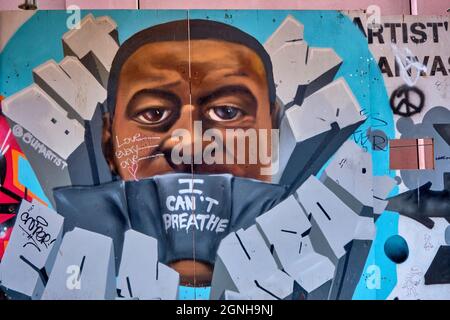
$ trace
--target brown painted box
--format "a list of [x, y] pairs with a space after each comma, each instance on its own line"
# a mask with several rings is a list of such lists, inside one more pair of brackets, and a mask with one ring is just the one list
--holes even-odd
[[394, 139], [389, 141], [390, 159], [390, 170], [434, 170], [434, 147], [432, 138], [421, 138], [419, 139]]

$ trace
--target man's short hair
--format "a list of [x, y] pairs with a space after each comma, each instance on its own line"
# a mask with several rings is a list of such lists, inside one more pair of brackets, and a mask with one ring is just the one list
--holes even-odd
[[259, 41], [253, 37], [237, 28], [220, 22], [198, 19], [193, 20], [189, 20], [189, 34], [188, 31], [188, 20], [179, 20], [153, 26], [137, 33], [124, 42], [120, 47], [113, 61], [109, 76], [107, 92], [107, 109], [113, 115], [115, 110], [119, 76], [123, 65], [131, 55], [144, 45], [157, 42], [174, 41], [201, 40], [207, 39], [214, 40], [219, 40], [244, 45], [256, 53], [259, 57], [264, 65], [268, 87], [270, 106], [271, 104], [271, 113], [274, 109], [274, 105], [276, 100], [276, 93], [270, 56]]

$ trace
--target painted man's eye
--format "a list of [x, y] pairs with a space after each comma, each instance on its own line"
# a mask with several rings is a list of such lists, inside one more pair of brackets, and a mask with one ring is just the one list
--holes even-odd
[[208, 110], [208, 115], [212, 120], [217, 121], [230, 121], [235, 120], [241, 117], [242, 117], [243, 113], [241, 110], [235, 107], [231, 106], [221, 106], [217, 107], [214, 107]]
[[137, 120], [142, 123], [147, 124], [155, 124], [159, 123], [163, 121], [168, 117], [170, 116], [171, 112], [169, 109], [161, 108], [151, 108], [142, 112], [137, 116]]

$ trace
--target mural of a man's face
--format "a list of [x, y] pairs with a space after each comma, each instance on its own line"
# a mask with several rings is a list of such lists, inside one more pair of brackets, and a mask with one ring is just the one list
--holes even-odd
[[[272, 112], [265, 69], [260, 57], [251, 49], [243, 45], [214, 39], [185, 41], [167, 41], [148, 43], [143, 45], [126, 60], [120, 71], [117, 88], [115, 111], [112, 122], [105, 125], [104, 141], [107, 141], [112, 152], [106, 151], [110, 167], [124, 180], [140, 179], [171, 172], [216, 173], [228, 173], [238, 176], [270, 181], [270, 176], [261, 175], [261, 162], [238, 164], [234, 158], [233, 164], [219, 164], [175, 163], [171, 155], [172, 149], [180, 143], [194, 145], [194, 140], [203, 138], [193, 133], [194, 121], [201, 121], [202, 132], [211, 129], [218, 129], [223, 135], [226, 144], [226, 129], [272, 129], [276, 112]], [[176, 129], [185, 129], [192, 133], [190, 137], [174, 138], [172, 134]], [[195, 147], [191, 147], [192, 152], [188, 157], [194, 157]], [[256, 146], [246, 146], [247, 153]], [[211, 142], [202, 141], [203, 147]], [[270, 138], [266, 143], [270, 146]]]
[[[115, 68], [113, 86], [108, 88], [108, 96], [113, 95], [113, 113], [104, 116], [103, 148], [110, 169], [124, 180], [138, 180], [162, 174], [175, 172], [207, 174], [224, 174], [270, 181], [272, 176], [263, 173], [270, 163], [260, 161], [250, 162], [250, 153], [259, 153], [262, 145], [266, 156], [271, 156], [271, 137], [270, 130], [277, 126], [278, 110], [272, 98], [274, 89], [271, 66], [261, 55], [262, 46], [254, 50], [244, 44], [213, 38], [202, 39], [153, 41], [136, 45], [129, 54], [126, 46], [121, 49], [128, 55], [119, 62], [112, 63]], [[212, 276], [212, 267], [199, 261], [184, 260], [171, 263], [172, 267], [180, 273], [182, 284], [208, 284]], [[222, 162], [209, 164], [205, 161], [203, 152], [213, 140], [223, 147]], [[205, 139], [204, 134], [212, 130], [219, 133], [223, 140]], [[244, 137], [241, 132], [256, 131], [256, 142]], [[238, 161], [239, 149], [244, 145], [245, 161]], [[230, 139], [234, 144], [231, 150], [232, 162], [228, 161]], [[176, 149], [175, 154], [182, 156], [183, 162], [177, 162], [172, 153]], [[180, 137], [174, 134], [180, 129], [187, 133]], [[235, 133], [230, 137], [227, 133], [230, 129]], [[261, 128], [267, 134], [260, 137]], [[194, 161], [200, 155], [201, 163]]]

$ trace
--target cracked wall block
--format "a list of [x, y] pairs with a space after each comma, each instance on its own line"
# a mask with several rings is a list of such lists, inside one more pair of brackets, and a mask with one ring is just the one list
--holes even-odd
[[325, 286], [329, 288], [335, 273], [335, 266], [329, 258], [314, 251], [310, 237], [306, 237], [302, 242], [302, 244], [305, 248], [305, 252], [301, 257], [301, 258], [291, 263], [288, 273], [296, 280], [296, 284], [304, 291], [305, 297], [308, 300], [315, 299], [328, 300], [328, 291], [323, 289]]
[[103, 125], [103, 113], [101, 108], [96, 108], [91, 120], [89, 121], [84, 121], [85, 129], [85, 142], [68, 158], [68, 167], [71, 183], [73, 185], [97, 185], [103, 183], [112, 181], [111, 171], [103, 153], [102, 143]]
[[106, 100], [106, 91], [76, 57], [65, 57], [58, 65], [55, 61], [51, 60], [41, 65], [33, 70], [34, 81], [62, 107], [67, 111], [69, 118], [75, 118], [82, 124], [87, 120], [91, 120], [98, 105], [102, 103]]
[[102, 300], [115, 299], [116, 295], [116, 280], [115, 275], [113, 242], [111, 238], [95, 233], [78, 228], [74, 228], [73, 231], [66, 233], [63, 239], [57, 255], [56, 261], [50, 276], [42, 298], [44, 300]]
[[286, 110], [285, 115], [282, 120], [280, 131], [280, 141], [284, 141], [280, 148], [279, 172], [275, 178], [280, 184], [290, 185], [293, 190], [299, 186], [311, 175], [317, 173], [320, 169], [353, 132], [365, 119], [360, 113], [359, 104], [344, 79], [340, 78], [307, 98], [301, 107], [296, 105]]
[[345, 246], [354, 239], [366, 240], [368, 239], [373, 240], [375, 233], [375, 226], [372, 218], [359, 216], [322, 183], [315, 176], [310, 176], [301, 187], [297, 190], [297, 194], [299, 201], [305, 210], [305, 213], [311, 216], [310, 220], [313, 225], [312, 232], [317, 232], [323, 237], [323, 241], [317, 242], [319, 246], [330, 246], [326, 248], [317, 249], [319, 253], [325, 252], [329, 251], [328, 256], [333, 262], [340, 258], [346, 253]]
[[308, 235], [312, 226], [294, 196], [291, 196], [281, 203], [256, 219], [257, 225], [266, 242], [278, 264], [279, 268], [284, 270], [309, 294], [333, 278], [334, 270], [334, 266], [328, 258], [315, 252]]
[[372, 240], [353, 240], [345, 246], [346, 254], [340, 258], [336, 265], [336, 269], [329, 297], [330, 300], [351, 300], [362, 275], [369, 252], [372, 245]]
[[136, 298], [140, 300], [174, 300], [178, 298], [179, 275], [176, 271], [163, 264], [158, 262], [158, 253], [157, 240], [153, 238], [132, 230], [125, 231], [125, 237], [117, 282], [118, 292], [120, 292], [119, 298], [131, 299]]
[[52, 210], [36, 201], [32, 203], [22, 200], [17, 216], [11, 236], [0, 266], [0, 276], [1, 286], [6, 289], [7, 294], [12, 298], [27, 299], [39, 299], [43, 293], [47, 278], [52, 269], [53, 264], [55, 260], [57, 251], [61, 242], [63, 225], [64, 218]]
[[299, 105], [303, 103], [305, 98], [332, 82], [334, 77], [337, 72], [342, 61], [331, 48], [309, 48], [307, 44], [303, 41], [286, 43], [272, 55], [272, 59], [274, 67], [274, 73], [275, 83], [277, 87], [277, 95], [285, 105], [295, 102]]
[[302, 238], [307, 236], [311, 227], [309, 220], [303, 213], [300, 205], [292, 195], [285, 200], [273, 208], [256, 219], [257, 226], [264, 238], [267, 245], [273, 252], [272, 254], [276, 260], [280, 268], [289, 268], [289, 265], [300, 257], [302, 252], [301, 248], [302, 242]]
[[226, 290], [222, 298], [224, 299], [222, 300], [251, 300], [251, 296], [248, 294], [241, 294], [233, 291], [227, 290]]
[[288, 15], [278, 28], [272, 34], [265, 43], [264, 46], [270, 56], [273, 54], [286, 43], [297, 41], [302, 41], [304, 36], [304, 26], [297, 20], [291, 15]]
[[57, 187], [73, 185], [90, 185], [108, 181], [110, 177], [110, 171], [103, 156], [94, 151], [100, 141], [94, 141], [94, 137], [99, 138], [99, 125], [101, 125], [101, 111], [98, 107], [94, 113], [93, 121], [86, 121], [82, 124], [75, 119], [70, 119], [67, 112], [41, 88], [34, 84], [5, 100], [3, 111], [8, 119], [12, 132], [31, 165], [35, 169], [36, 175], [48, 199], [54, 206], [53, 191]]
[[369, 207], [373, 207], [373, 196], [372, 179], [373, 175], [372, 166], [372, 159], [371, 154], [365, 151], [352, 140], [348, 140], [340, 147], [327, 167], [321, 177], [321, 181], [331, 189], [336, 184], [328, 185], [326, 179], [332, 179], [337, 185], [337, 190], [331, 190], [336, 194], [350, 207], [357, 213], [361, 212], [363, 205]]
[[311, 299], [311, 297], [315, 297], [314, 299], [328, 299], [328, 292], [325, 291], [319, 295], [319, 292], [324, 285], [328, 283], [331, 285], [331, 280], [333, 279], [335, 271], [335, 267], [331, 260], [325, 256], [318, 253], [314, 250], [313, 245], [309, 236], [307, 236], [302, 239], [302, 253], [300, 257], [294, 261], [293, 260], [285, 271], [291, 276], [306, 294], [306, 299]]
[[307, 99], [302, 106], [293, 107], [286, 111], [286, 115], [287, 119], [291, 125], [292, 130], [296, 140], [306, 140], [322, 133], [330, 129], [331, 123], [336, 122], [341, 129], [360, 121], [365, 120], [360, 114], [359, 104], [345, 80], [340, 78], [323, 88]]
[[277, 95], [284, 104], [289, 104], [295, 101], [297, 105], [301, 105], [304, 99], [328, 84], [332, 81], [343, 60], [331, 48], [310, 48], [303, 38], [303, 25], [301, 24], [291, 16], [288, 16], [279, 27], [266, 42], [264, 46], [271, 57], [273, 67], [275, 83], [277, 87]]
[[112, 19], [106, 16], [95, 18], [91, 13], [81, 20], [80, 29], [74, 29], [66, 33], [62, 38], [65, 56], [76, 56], [103, 86], [105, 89], [107, 86], [108, 78], [112, 63], [119, 46], [117, 38], [117, 25]]
[[[7, 118], [29, 131], [33, 136], [65, 160], [84, 142], [84, 128], [77, 120], [67, 118], [67, 112], [43, 90], [34, 84], [2, 101], [2, 109]], [[16, 138], [19, 135], [15, 134]]]
[[388, 176], [373, 176], [373, 212], [376, 214], [381, 214], [385, 209], [389, 202], [385, 200], [388, 196], [392, 190], [397, 184], [396, 180]]
[[211, 293], [210, 298], [214, 300], [223, 298], [226, 290], [245, 295], [252, 299], [290, 299], [292, 296], [294, 283], [293, 279], [279, 269], [256, 226], [252, 226], [244, 231], [243, 229], [229, 235], [222, 240], [218, 250], [211, 287]]
[[295, 284], [294, 291], [296, 295], [296, 300], [329, 300], [329, 292], [331, 288], [332, 280], [329, 280], [322, 285], [318, 288], [311, 292], [308, 292], [297, 283]]

